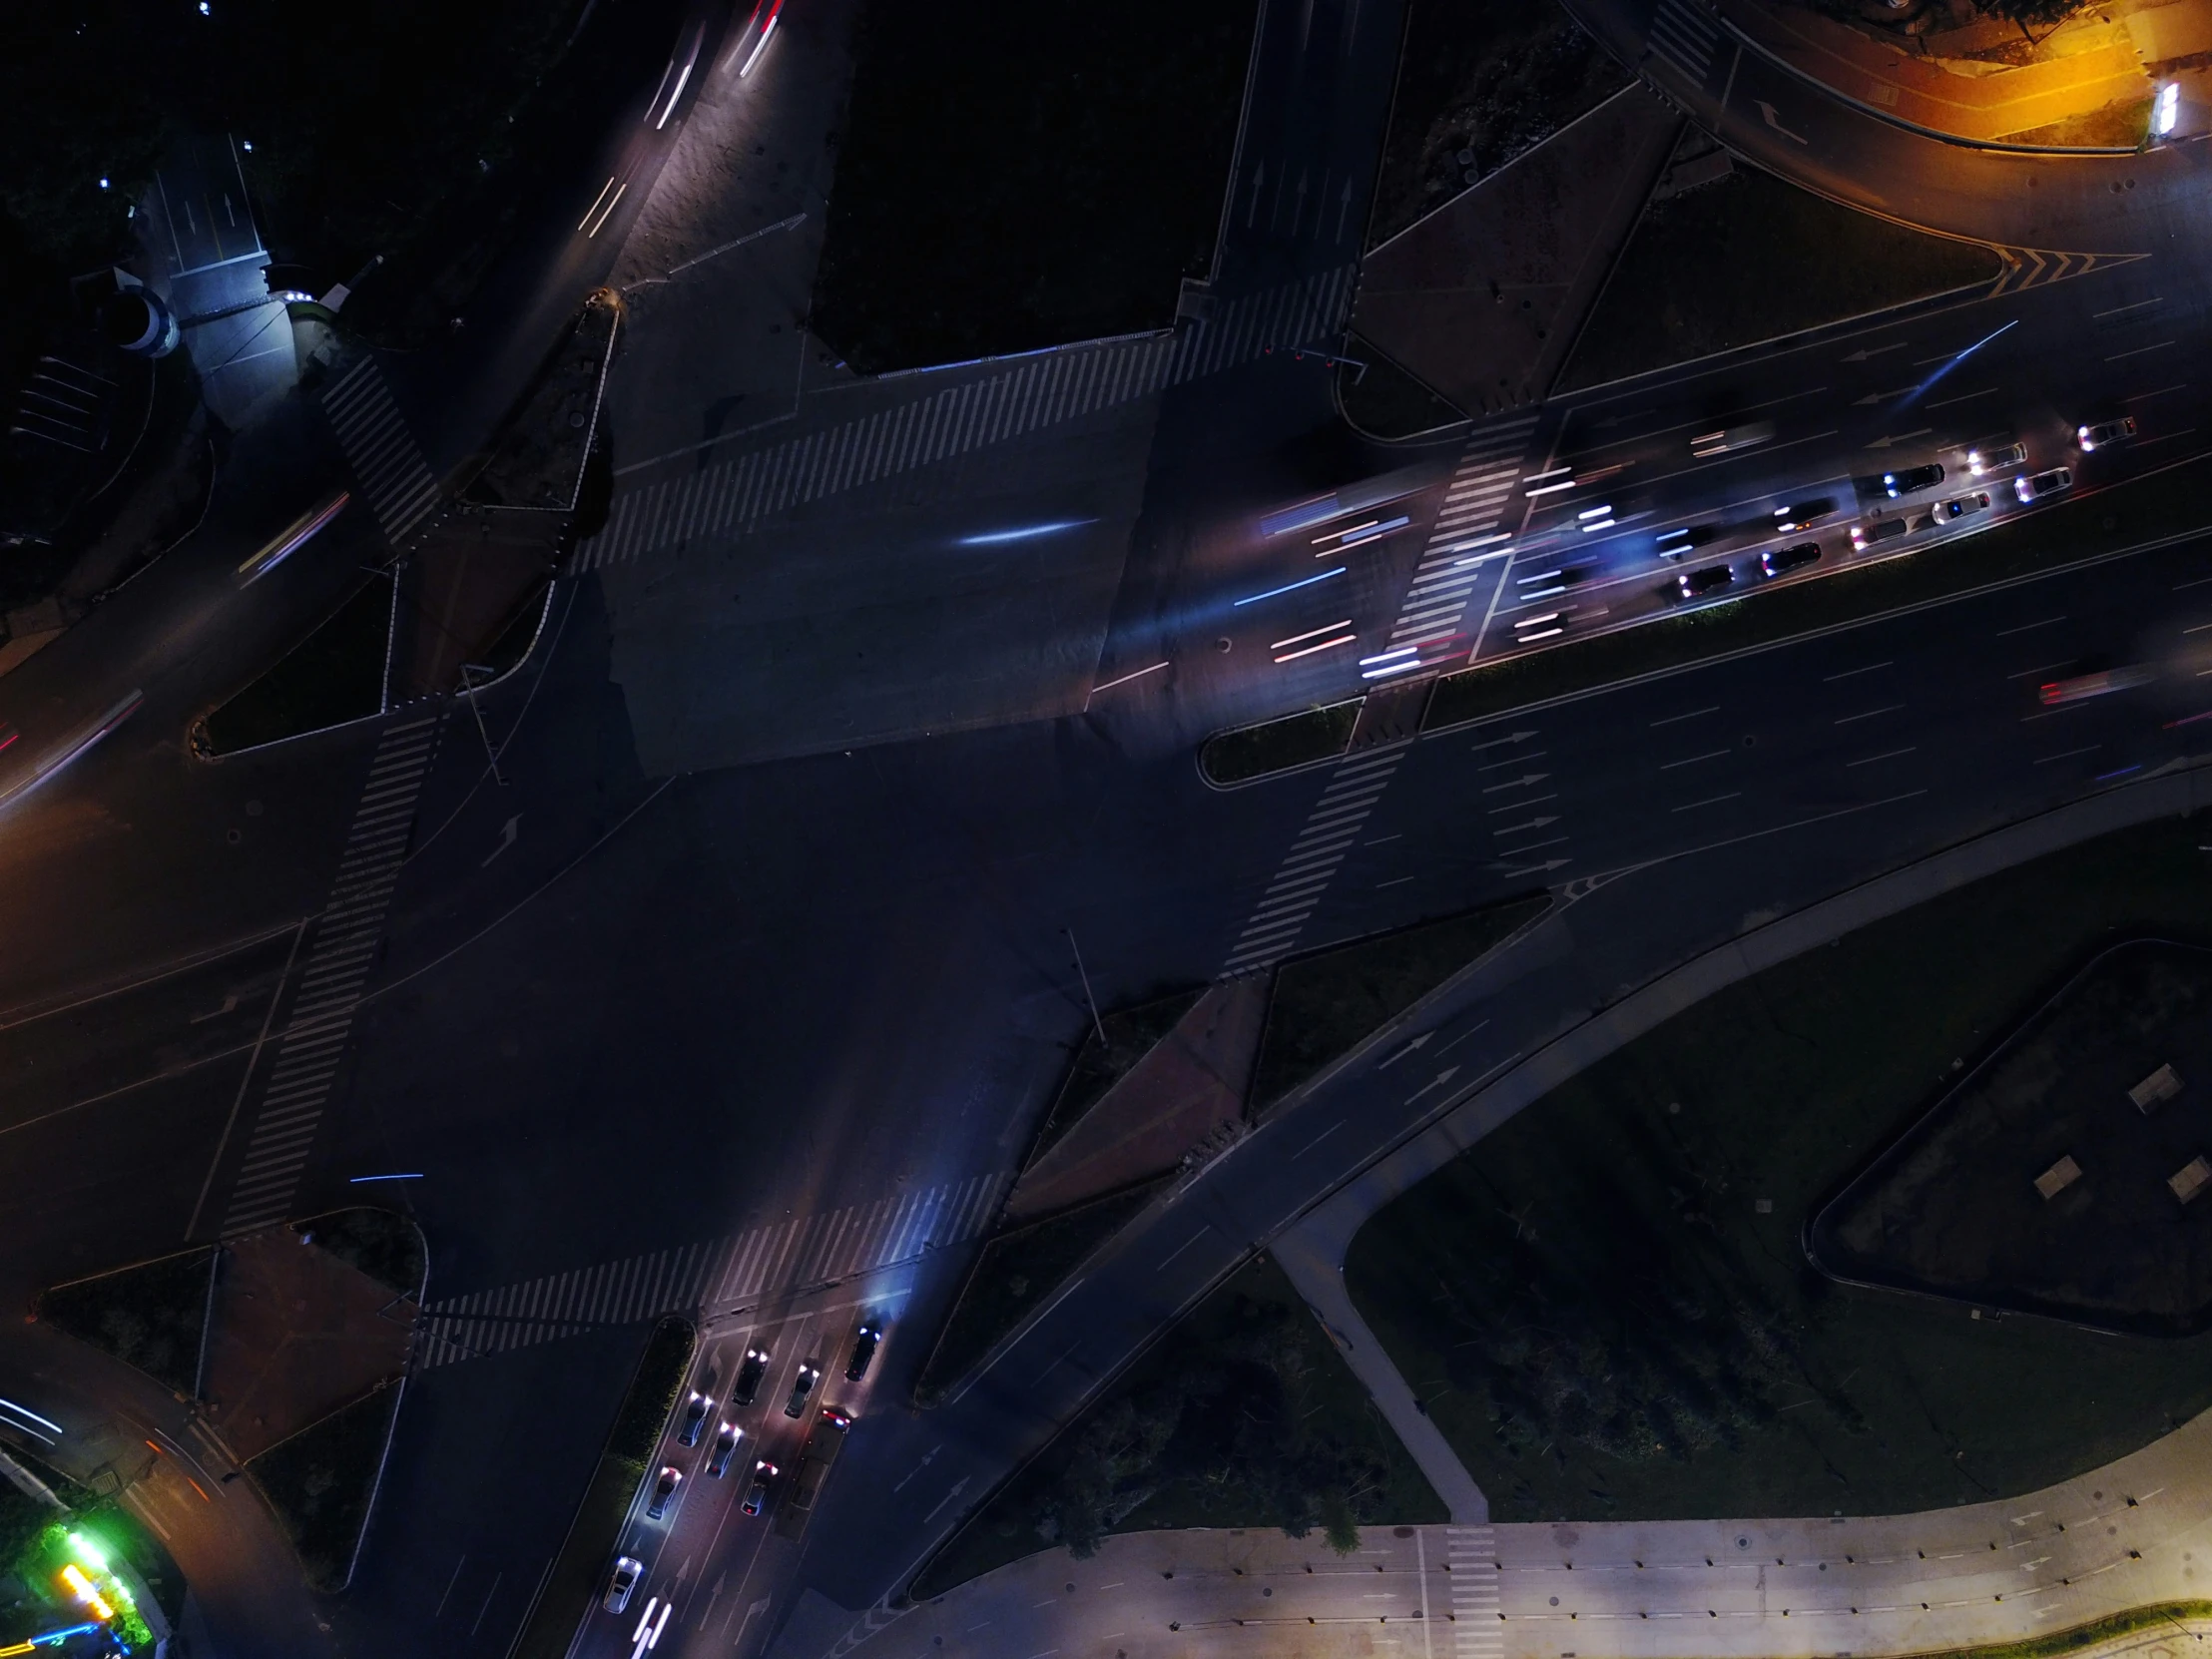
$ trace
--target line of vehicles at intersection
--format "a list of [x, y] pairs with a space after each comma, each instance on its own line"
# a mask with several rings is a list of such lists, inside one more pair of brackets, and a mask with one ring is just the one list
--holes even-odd
[[[783, 1415], [805, 1425], [797, 1462], [788, 1481], [781, 1466], [764, 1455], [753, 1455], [741, 1512], [755, 1518], [775, 1509], [777, 1531], [795, 1538], [802, 1532], [853, 1418], [835, 1404], [821, 1403], [810, 1422], [808, 1412], [823, 1376], [822, 1359], [816, 1355], [800, 1362], [783, 1404]], [[725, 1399], [717, 1400], [711, 1376], [689, 1390], [669, 1432], [678, 1447], [697, 1448], [714, 1424], [713, 1440], [703, 1466], [704, 1477], [721, 1480], [739, 1463], [741, 1451], [760, 1449], [731, 1415], [755, 1404], [774, 1358], [768, 1348], [749, 1343]], [[673, 1460], [662, 1463], [645, 1498], [644, 1517], [651, 1522], [671, 1523], [687, 1486], [687, 1475]], [[647, 1569], [639, 1558], [625, 1553], [614, 1561], [600, 1604], [610, 1613], [623, 1613]], [[884, 1334], [879, 1322], [864, 1319], [855, 1331], [842, 1378], [856, 1384], [865, 1379]]]

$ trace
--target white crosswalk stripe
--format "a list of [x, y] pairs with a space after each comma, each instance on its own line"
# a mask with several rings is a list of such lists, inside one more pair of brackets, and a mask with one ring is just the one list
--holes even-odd
[[437, 483], [393, 401], [373, 356], [363, 356], [338, 376], [322, 394], [321, 403], [366, 499], [389, 540], [396, 544], [430, 512], [438, 497]]
[[1483, 543], [1495, 535], [1512, 498], [1536, 415], [1530, 412], [1473, 433], [1444, 491], [1438, 516], [1413, 575], [1384, 651], [1369, 659], [1369, 680], [1392, 678], [1434, 667], [1465, 651], [1461, 624], [1471, 596], [1505, 556]]
[[1265, 967], [1289, 954], [1405, 754], [1403, 745], [1384, 751], [1370, 751], [1340, 763], [1231, 951], [1222, 971], [1226, 977]]
[[1648, 39], [1649, 48], [1702, 87], [1710, 71], [1718, 29], [1713, 17], [1694, 0], [1659, 0]]
[[741, 1310], [763, 1298], [792, 1294], [915, 1260], [926, 1252], [966, 1242], [990, 1228], [1010, 1177], [993, 1172], [707, 1241], [554, 1274], [431, 1304], [417, 1326], [416, 1368], [420, 1370], [525, 1348], [604, 1326], [630, 1324], [675, 1312], [714, 1315]]
[[578, 548], [573, 567], [581, 573], [718, 536], [741, 533], [781, 512], [1113, 407], [1256, 358], [1266, 350], [1309, 343], [1340, 329], [1356, 269], [1345, 265], [1277, 288], [1222, 301], [1211, 319], [1170, 335], [1094, 343], [1033, 355], [981, 377], [931, 392], [917, 379], [914, 400], [790, 439], [619, 495], [604, 528]]
[[317, 924], [288, 1026], [278, 1041], [221, 1231], [228, 1238], [282, 1220], [288, 1214], [348, 1038], [353, 1015], [370, 969], [411, 829], [416, 798], [435, 754], [443, 710], [402, 720], [386, 729], [378, 744], [328, 904]]
[[1494, 1529], [1487, 1525], [1446, 1528], [1452, 1606], [1454, 1659], [1504, 1659], [1504, 1632], [1499, 1593], [1499, 1578]]

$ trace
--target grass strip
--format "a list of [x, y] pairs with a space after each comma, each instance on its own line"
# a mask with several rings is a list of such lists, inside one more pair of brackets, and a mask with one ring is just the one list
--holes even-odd
[[370, 580], [273, 668], [206, 717], [195, 732], [195, 748], [205, 755], [220, 756], [302, 735], [375, 714], [381, 709], [392, 591], [385, 580]]
[[604, 1588], [628, 1513], [668, 1422], [697, 1346], [697, 1330], [686, 1320], [666, 1319], [651, 1334], [567, 1535], [506, 1659], [565, 1659], [579, 1625]]
[[2199, 457], [2149, 477], [2124, 483], [1947, 544], [1804, 582], [1777, 587], [1728, 604], [1665, 617], [1608, 634], [1467, 669], [1440, 679], [1423, 720], [1424, 732], [1505, 714], [1515, 709], [1691, 665], [1721, 654], [1769, 645], [2117, 550], [2131, 537], [2148, 537], [2201, 514], [2212, 458]]
[[1354, 732], [1363, 699], [1357, 698], [1255, 725], [1214, 734], [1202, 745], [1198, 762], [1206, 779], [1219, 786], [1230, 786], [1344, 754]]
[[1991, 249], [1924, 234], [1841, 206], [1741, 164], [1729, 178], [1648, 207], [1573, 349], [1558, 389], [1577, 389], [1643, 373], [1994, 279], [2001, 269]]
[[1962, 1649], [1938, 1650], [1914, 1657], [1920, 1659], [2050, 1659], [2165, 1626], [2179, 1626], [2183, 1620], [2212, 1620], [2212, 1600], [2176, 1600], [2132, 1608], [2062, 1630], [2048, 1631], [2013, 1641]]
[[36, 1299], [35, 1318], [140, 1370], [180, 1396], [189, 1396], [195, 1388], [207, 1314], [213, 1248], [200, 1248], [48, 1289]]
[[1162, 1182], [1152, 1181], [1114, 1193], [990, 1239], [976, 1262], [914, 1386], [914, 1401], [923, 1408], [933, 1405], [1032, 1311], [1149, 1201]]
[[1291, 961], [1279, 969], [1267, 1013], [1251, 1096], [1262, 1110], [1307, 1081], [1544, 909], [1549, 897], [1534, 896], [1415, 926]]
[[329, 1595], [345, 1588], [369, 1512], [401, 1391], [397, 1382], [388, 1382], [250, 1459], [245, 1466], [269, 1500], [301, 1561], [310, 1588]]
[[1279, 1526], [1296, 1538], [1319, 1528], [1339, 1552], [1357, 1551], [1362, 1525], [1442, 1522], [1444, 1508], [1272, 1257], [1261, 1257], [1235, 1274], [989, 1500], [926, 1566], [908, 1594], [922, 1600], [1042, 1548], [1063, 1544], [1081, 1558], [1107, 1533], [1183, 1527]]
[[1347, 1288], [1502, 1520], [1701, 1518], [1765, 1514], [1896, 1514], [2028, 1492], [2129, 1454], [2212, 1404], [2212, 1339], [2109, 1336], [2039, 1319], [1974, 1317], [1966, 1305], [1841, 1287], [1810, 1269], [1801, 1243], [1808, 1216], [2080, 963], [2111, 941], [2150, 932], [2179, 942], [2212, 943], [2212, 887], [2204, 881], [2203, 821], [2171, 819], [2106, 836], [1971, 883], [1719, 991], [1567, 1081], [1376, 1214], [1352, 1241]]

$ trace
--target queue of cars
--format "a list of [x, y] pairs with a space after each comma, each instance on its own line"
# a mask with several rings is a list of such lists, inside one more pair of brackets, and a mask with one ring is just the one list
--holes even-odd
[[[801, 1530], [852, 1418], [835, 1405], [823, 1405], [802, 1441], [798, 1471], [785, 1498], [778, 1529], [794, 1536]], [[676, 1445], [698, 1448], [712, 1423], [717, 1426], [703, 1467], [706, 1478], [725, 1479], [748, 1440], [747, 1431], [719, 1411], [711, 1379], [688, 1390], [669, 1432]], [[774, 1361], [769, 1348], [749, 1343], [731, 1385], [728, 1406], [733, 1411], [754, 1404]], [[760, 1516], [777, 1506], [784, 1470], [767, 1456], [756, 1456], [740, 1507], [745, 1516]], [[675, 1462], [661, 1464], [645, 1497], [644, 1518], [656, 1522], [672, 1522], [688, 1479]], [[647, 1570], [638, 1557], [623, 1553], [613, 1562], [600, 1602], [609, 1613], [623, 1613]], [[864, 1380], [884, 1335], [881, 1323], [863, 1318], [853, 1335], [843, 1375], [848, 1382]], [[800, 1420], [823, 1375], [824, 1357], [817, 1355], [801, 1361], [784, 1403], [784, 1415]]]
[[[1921, 506], [1911, 499], [1941, 487], [1949, 476], [1941, 463], [1930, 462], [1853, 480], [1859, 496], [1879, 509], [1852, 524], [1847, 534], [1853, 551], [1863, 551], [1923, 530], [1946, 527], [1991, 509], [1992, 494], [1977, 487]], [[1965, 471], [1974, 481], [2010, 473], [2010, 494], [2020, 506], [2042, 502], [2072, 489], [2076, 477], [2068, 465], [2028, 471], [2026, 444], [2010, 440], [1967, 450]], [[1740, 573], [1731, 563], [1718, 563], [1680, 572], [1671, 582], [1671, 597], [1684, 602], [1713, 598], [1735, 587]], [[1757, 557], [1753, 574], [1771, 580], [1817, 562], [1822, 556], [1821, 543], [1809, 540], [1763, 550]], [[2135, 418], [2122, 416], [2077, 426], [2073, 436], [2082, 455], [2132, 440], [2139, 434]], [[1804, 529], [1833, 510], [1833, 501], [1820, 499], [1773, 508], [1774, 531], [1785, 535]], [[1664, 531], [1655, 544], [1661, 557], [1679, 563], [1685, 553], [1723, 534], [1718, 525]]]

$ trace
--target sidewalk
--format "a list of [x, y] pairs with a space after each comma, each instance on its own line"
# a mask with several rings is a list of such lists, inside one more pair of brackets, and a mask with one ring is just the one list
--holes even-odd
[[[1451, 1507], [1455, 1522], [1486, 1500], [1442, 1435], [1415, 1403], [1412, 1390], [1357, 1312], [1343, 1284], [1343, 1263], [1353, 1237], [1377, 1211], [1580, 1072], [1726, 987], [1962, 885], [2114, 830], [2212, 806], [2212, 763], [2172, 770], [1976, 837], [1767, 924], [1691, 959], [1581, 1023], [1458, 1102], [1442, 1117], [1356, 1176], [1273, 1241], [1270, 1246], [1432, 1484]], [[1645, 865], [1569, 882], [1561, 904], [1490, 963], [1521, 953], [1554, 953], [1570, 945], [1576, 903]]]
[[1722, 8], [1729, 21], [1807, 74], [1840, 93], [1924, 127], [1965, 139], [1994, 140], [2035, 130], [2118, 103], [2148, 100], [2153, 89], [2125, 35], [2082, 52], [2052, 60], [2008, 67], [1965, 60], [1932, 60], [1876, 41], [1859, 31], [1800, 7], [1732, 0]]

